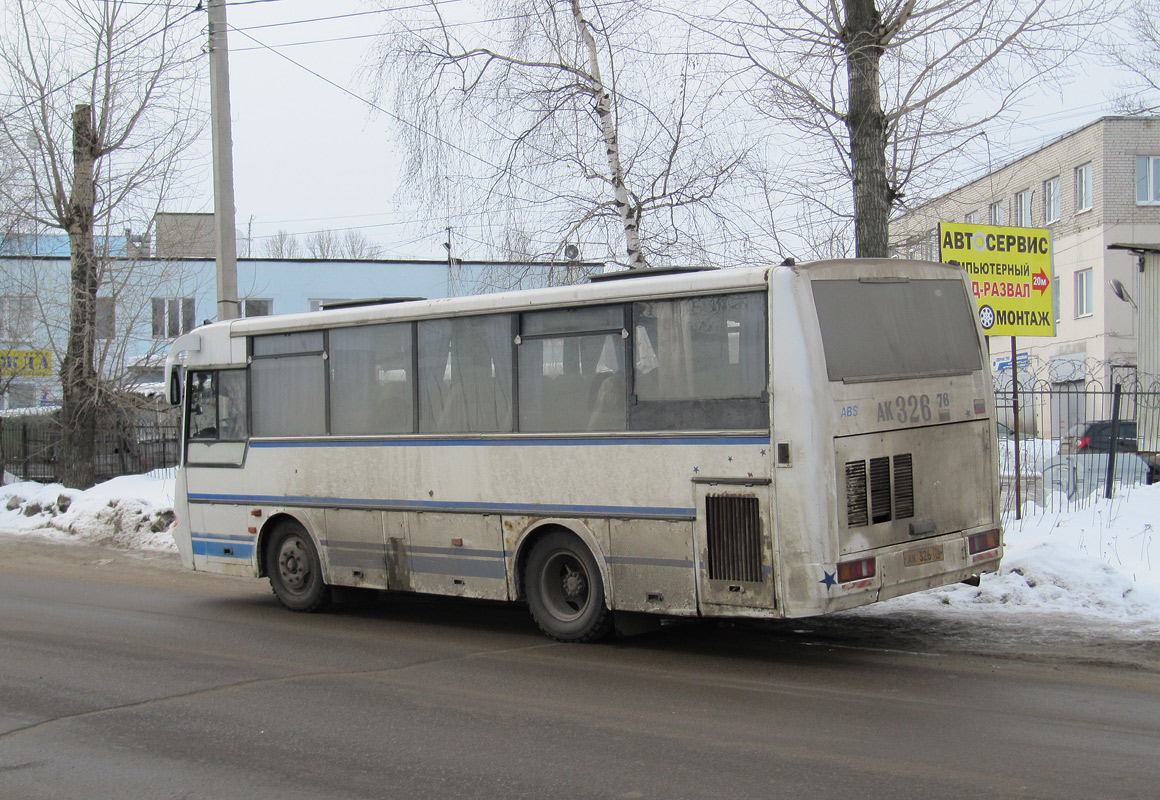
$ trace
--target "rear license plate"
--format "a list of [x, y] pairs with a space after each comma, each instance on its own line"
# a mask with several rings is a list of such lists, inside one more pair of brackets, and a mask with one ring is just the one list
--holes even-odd
[[938, 545], [912, 549], [904, 552], [904, 565], [909, 567], [943, 561], [944, 557], [944, 550], [942, 545]]

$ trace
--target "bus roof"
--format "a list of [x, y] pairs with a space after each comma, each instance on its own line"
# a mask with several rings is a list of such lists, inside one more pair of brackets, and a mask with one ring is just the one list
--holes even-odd
[[748, 289], [765, 289], [772, 273], [781, 270], [831, 278], [854, 271], [861, 275], [880, 277], [904, 271], [911, 273], [961, 273], [957, 266], [895, 259], [835, 259], [792, 265], [678, 271], [627, 280], [609, 280], [583, 284], [465, 296], [365, 305], [310, 312], [243, 318], [210, 324], [199, 329], [203, 334], [228, 328], [230, 337], [286, 332], [322, 327], [339, 327], [385, 321], [404, 321], [435, 317], [507, 312], [582, 304], [626, 302], [638, 299], [720, 293]]

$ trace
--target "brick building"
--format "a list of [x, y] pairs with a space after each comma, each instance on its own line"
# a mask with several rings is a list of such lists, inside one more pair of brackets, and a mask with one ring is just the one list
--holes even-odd
[[[1052, 239], [1052, 279], [1056, 336], [1018, 339], [1019, 360], [1032, 364], [1035, 377], [1059, 386], [1094, 380], [1107, 387], [1116, 382], [1132, 385], [1136, 377], [1140, 318], [1135, 306], [1115, 294], [1111, 282], [1119, 281], [1133, 299], [1140, 297], [1141, 258], [1131, 245], [1160, 242], [1160, 118], [1104, 117], [1058, 138], [1035, 151], [897, 217], [891, 224], [892, 249], [900, 256], [938, 260], [937, 231], [939, 221], [1049, 228]], [[990, 344], [997, 364], [1010, 363], [1010, 339], [996, 336]]]

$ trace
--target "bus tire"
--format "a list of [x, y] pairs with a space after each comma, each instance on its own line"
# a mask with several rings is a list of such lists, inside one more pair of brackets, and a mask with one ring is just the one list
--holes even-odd
[[320, 558], [311, 538], [300, 523], [288, 520], [280, 523], [274, 532], [271, 543], [266, 553], [266, 568], [273, 591], [280, 602], [289, 610], [308, 613], [323, 610], [329, 605], [332, 597], [331, 588], [323, 580]]
[[565, 642], [591, 642], [606, 636], [612, 628], [613, 618], [605, 603], [605, 592], [598, 564], [588, 547], [574, 535], [554, 530], [535, 543], [529, 558], [525, 575], [526, 595], [530, 611], [539, 628], [551, 638]]

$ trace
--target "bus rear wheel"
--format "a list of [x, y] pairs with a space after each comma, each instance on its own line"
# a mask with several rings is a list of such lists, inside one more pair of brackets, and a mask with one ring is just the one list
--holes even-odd
[[320, 558], [311, 538], [301, 524], [294, 520], [280, 523], [266, 552], [266, 567], [272, 588], [279, 601], [288, 609], [301, 612], [313, 612], [325, 609], [331, 602], [331, 589], [323, 580]]
[[529, 558], [526, 573], [526, 591], [529, 608], [534, 619], [543, 632], [556, 640], [568, 642], [590, 642], [606, 636], [612, 628], [613, 618], [605, 603], [605, 592], [599, 567], [590, 550], [574, 535], [557, 531], [549, 534], [535, 544]]

